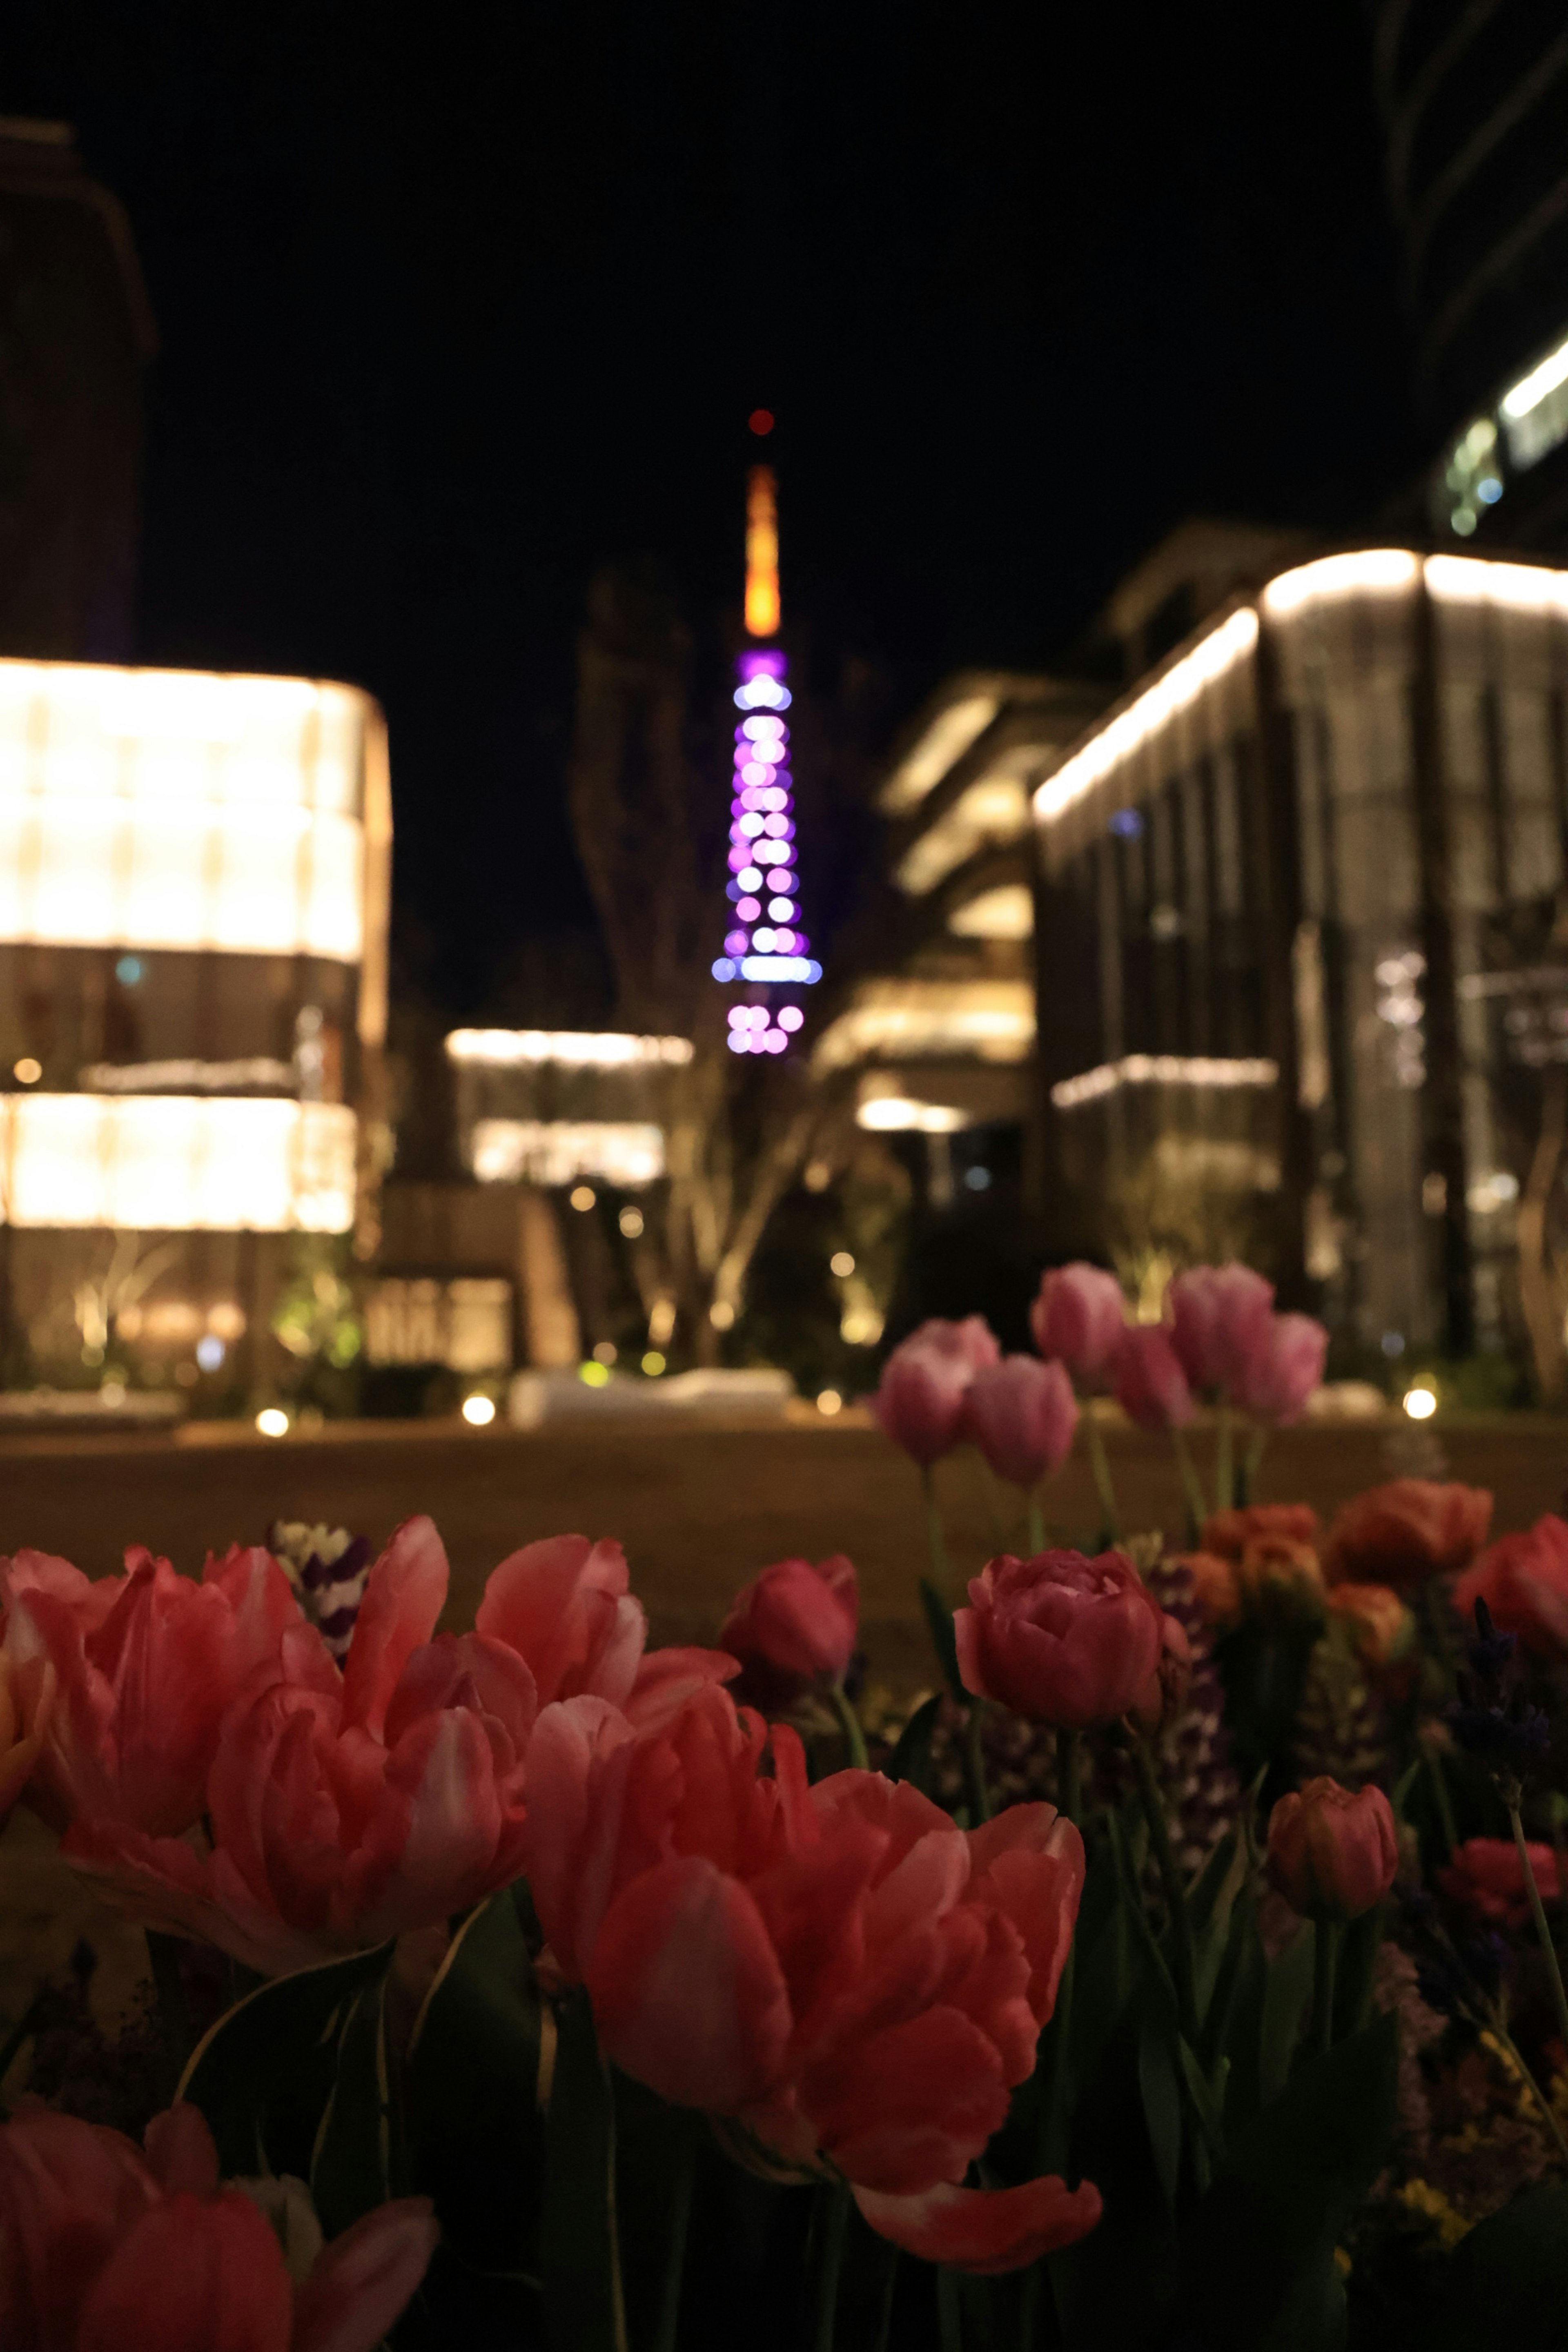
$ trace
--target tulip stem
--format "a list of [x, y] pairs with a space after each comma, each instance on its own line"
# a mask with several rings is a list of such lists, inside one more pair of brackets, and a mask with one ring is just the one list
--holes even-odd
[[984, 1700], [972, 1696], [969, 1706], [966, 1742], [967, 1774], [971, 1797], [972, 1827], [978, 1827], [992, 1818], [992, 1811], [985, 1778], [982, 1734]]
[[962, 2327], [959, 2294], [959, 2273], [945, 2265], [939, 2268], [937, 2279], [937, 2298], [941, 2352], [962, 2352]]
[[1090, 1400], [1086, 1405], [1082, 1416], [1089, 1461], [1100, 1507], [1102, 1524], [1100, 1533], [1101, 1544], [1116, 1545], [1120, 1535], [1118, 1512], [1103, 1437]]
[[941, 1516], [935, 1496], [933, 1465], [926, 1465], [921, 1468], [926, 1511], [928, 1542], [933, 1579], [939, 1590], [945, 1597], [951, 1591], [952, 1572], [946, 1551]]
[[1031, 1557], [1038, 1556], [1047, 1549], [1043, 1512], [1039, 1489], [1037, 1486], [1028, 1491], [1026, 1499], [1027, 1516], [1027, 1539]]
[[682, 2133], [671, 2179], [668, 2233], [658, 2330], [653, 2352], [678, 2352], [679, 2315], [697, 2151], [695, 2132], [689, 2127]]
[[1080, 1826], [1081, 1804], [1080, 1768], [1081, 1764], [1080, 1736], [1076, 1729], [1059, 1727], [1056, 1730], [1056, 1748], [1058, 1811], [1076, 1826]]
[[1194, 1545], [1200, 1541], [1207, 1511], [1201, 1484], [1191, 1453], [1180, 1428], [1172, 1423], [1171, 1434], [1186, 1496], [1190, 1522], [1190, 1536]]
[[1254, 1498], [1269, 1433], [1268, 1424], [1261, 1423], [1253, 1431], [1247, 1455], [1244, 1475], [1245, 1491], [1239, 1499], [1245, 1504], [1250, 1504]]
[[1311, 2048], [1315, 2055], [1328, 2052], [1332, 2037], [1333, 2003], [1341, 1922], [1321, 1918], [1314, 1920], [1314, 1963]]
[[1231, 1509], [1235, 1500], [1235, 1478], [1232, 1415], [1228, 1405], [1222, 1402], [1218, 1406], [1215, 1475], [1216, 1508], [1222, 1512]]
[[834, 1682], [828, 1688], [828, 1697], [845, 1739], [849, 1767], [863, 1770], [868, 1768], [868, 1759], [863, 1727], [841, 1685]]
[[885, 2267], [879, 2299], [876, 2335], [874, 2339], [875, 2352], [889, 2352], [900, 2249], [890, 2242], [884, 2242]]
[[847, 2226], [850, 2193], [847, 2184], [840, 2179], [819, 2192], [816, 2285], [813, 2352], [833, 2352], [838, 2285]]
[[1421, 1747], [1433, 1788], [1438, 1818], [1449, 1860], [1453, 1859], [1458, 1841], [1457, 1824], [1438, 1749], [1430, 1739], [1422, 1739]]
[[1174, 1983], [1182, 2032], [1191, 2047], [1197, 2048], [1198, 2033], [1195, 1992], [1195, 1958], [1192, 1926], [1151, 1749], [1142, 1737], [1134, 1736], [1131, 1749], [1142, 1807], [1170, 1916]]
[[1515, 1845], [1528, 1895], [1537, 1934], [1547, 1962], [1552, 1988], [1560, 2033], [1568, 2048], [1568, 2000], [1558, 1958], [1527, 1846], [1519, 1803], [1515, 1797], [1508, 1806]]

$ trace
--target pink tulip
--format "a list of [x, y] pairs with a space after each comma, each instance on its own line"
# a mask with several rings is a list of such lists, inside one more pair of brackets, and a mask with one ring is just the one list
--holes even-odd
[[1097, 1393], [1109, 1386], [1125, 1323], [1124, 1299], [1121, 1286], [1115, 1276], [1081, 1261], [1046, 1272], [1029, 1314], [1036, 1347], [1044, 1359], [1061, 1360], [1080, 1392]]
[[276, 1662], [284, 1631], [301, 1622], [297, 1601], [278, 1562], [260, 1547], [208, 1559], [200, 1584], [177, 1573], [169, 1562], [138, 1547], [126, 1552], [126, 1575], [92, 1583], [66, 1561], [22, 1551], [7, 1563], [4, 1582], [10, 1607], [4, 1638], [10, 1684], [24, 1719], [31, 1719], [46, 1679], [55, 1682], [55, 1697], [29, 1791], [38, 1809], [58, 1828], [77, 1813], [121, 1823], [153, 1836], [176, 1836], [200, 1819], [223, 1717], [249, 1675]]
[[963, 1832], [910, 1784], [852, 1769], [807, 1789], [799, 1740], [776, 1727], [773, 1779], [760, 1775], [763, 1727], [711, 1687], [660, 1732], [638, 1734], [603, 1702], [580, 1698], [542, 1711], [527, 1767], [529, 1878], [550, 1951], [566, 1979], [587, 1983], [602, 2045], [614, 2062], [668, 2099], [732, 2122], [784, 2168], [819, 2167], [826, 2156], [854, 2186], [873, 2227], [915, 2249], [975, 2269], [1005, 2267], [1092, 2227], [1100, 2207], [1092, 2190], [1069, 2200], [1058, 2180], [957, 2204], [949, 2197], [1007, 2113], [1010, 2089], [1029, 2074], [1069, 1944], [1084, 1874], [1081, 1839], [1046, 1805], [1017, 1805], [974, 1833]]
[[446, 1554], [428, 1518], [402, 1526], [371, 1573], [342, 1676], [316, 1630], [300, 1621], [287, 1631], [276, 1673], [249, 1690], [226, 1716], [205, 1792], [213, 1847], [204, 1854], [182, 1839], [151, 1837], [111, 1820], [78, 1819], [63, 1842], [67, 1856], [149, 1923], [203, 1937], [265, 1973], [281, 1972], [437, 1923], [517, 1876], [521, 1864], [522, 1764], [536, 1710], [532, 1675], [514, 1650], [480, 1633], [430, 1638], [448, 1585]]
[[1550, 1513], [1538, 1519], [1531, 1528], [1501, 1536], [1460, 1578], [1454, 1590], [1454, 1605], [1466, 1626], [1473, 1625], [1476, 1601], [1485, 1599], [1498, 1631], [1515, 1634], [1526, 1649], [1549, 1663], [1560, 1664], [1568, 1658], [1568, 1522]]
[[1329, 1337], [1326, 1328], [1317, 1320], [1301, 1314], [1271, 1314], [1231, 1390], [1231, 1401], [1256, 1421], [1277, 1426], [1288, 1426], [1299, 1420], [1308, 1400], [1321, 1383]]
[[1318, 1919], [1351, 1920], [1368, 1911], [1391, 1887], [1397, 1864], [1397, 1844], [1392, 1809], [1384, 1792], [1370, 1783], [1354, 1794], [1327, 1776], [1319, 1776], [1279, 1800], [1272, 1810], [1268, 1831], [1267, 1871], [1270, 1883], [1300, 1914]]
[[428, 2199], [412, 2198], [376, 2208], [319, 2253], [305, 2281], [293, 2284], [274, 2228], [244, 2187], [219, 2188], [216, 2150], [197, 2110], [177, 2105], [148, 2126], [144, 2153], [119, 2133], [39, 2107], [25, 2108], [0, 2128], [0, 2341], [8, 2352], [373, 2352], [409, 2301], [427, 2268], [438, 2235]]
[[1272, 1286], [1245, 1266], [1233, 1263], [1221, 1267], [1197, 1266], [1179, 1276], [1171, 1283], [1167, 1301], [1170, 1341], [1189, 1383], [1196, 1390], [1217, 1388], [1228, 1397], [1242, 1378], [1261, 1340], [1271, 1313], [1274, 1293]]
[[645, 1654], [647, 1629], [643, 1604], [628, 1593], [628, 1568], [620, 1544], [568, 1534], [534, 1542], [504, 1559], [489, 1575], [476, 1618], [477, 1633], [508, 1646], [528, 1665], [542, 1706], [560, 1698], [591, 1695], [607, 1698], [639, 1726], [667, 1719], [701, 1683], [732, 1678], [737, 1662], [721, 1652], [678, 1646]]
[[880, 1384], [870, 1406], [885, 1433], [924, 1469], [952, 1449], [963, 1434], [966, 1393], [975, 1372], [1000, 1360], [1000, 1346], [982, 1318], [975, 1316], [958, 1322], [930, 1319], [891, 1351], [884, 1366]]
[[1007, 1555], [992, 1561], [969, 1586], [970, 1607], [955, 1612], [954, 1630], [963, 1685], [978, 1696], [995, 1698], [1029, 1720], [1070, 1729], [1089, 1729], [1113, 1723], [1149, 1694], [1163, 1656], [1164, 1615], [1125, 1554], [1111, 1550], [1092, 1560], [1072, 1550], [1055, 1550], [1025, 1561]]
[[1000, 1476], [1028, 1490], [1058, 1467], [1070, 1449], [1078, 1420], [1078, 1408], [1067, 1371], [1059, 1361], [1046, 1362], [1018, 1354], [976, 1371], [967, 1392], [966, 1428], [992, 1469]]
[[854, 1566], [844, 1555], [835, 1555], [816, 1565], [805, 1559], [787, 1559], [764, 1569], [736, 1598], [720, 1634], [723, 1650], [741, 1662], [747, 1696], [770, 1712], [792, 1706], [816, 1681], [841, 1684], [854, 1651], [858, 1630], [858, 1593]]
[[1181, 1364], [1165, 1332], [1154, 1326], [1134, 1325], [1125, 1330], [1116, 1360], [1116, 1398], [1130, 1418], [1144, 1429], [1158, 1430], [1184, 1426], [1194, 1419], [1196, 1408]]

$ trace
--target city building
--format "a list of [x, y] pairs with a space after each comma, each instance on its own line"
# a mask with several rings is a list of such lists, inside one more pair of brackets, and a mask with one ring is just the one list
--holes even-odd
[[1387, 194], [1401, 242], [1407, 302], [1415, 333], [1416, 391], [1440, 447], [1426, 489], [1429, 527], [1442, 538], [1560, 551], [1568, 545], [1568, 31], [1560, 11], [1516, 0], [1465, 7], [1420, 5], [1414, 0], [1373, 0], [1373, 80], [1385, 127]]
[[125, 215], [114, 196], [86, 174], [68, 126], [56, 122], [0, 117], [0, 655], [122, 661], [130, 655], [145, 370], [156, 346], [153, 323]]
[[368, 1252], [385, 1133], [381, 1105], [391, 820], [384, 726], [376, 704], [354, 688], [310, 680], [8, 660], [0, 666], [0, 1302], [7, 1380], [107, 1381], [112, 1390], [174, 1382], [225, 1394], [267, 1388], [279, 1366], [271, 1336], [291, 1280], [314, 1300], [309, 1316], [282, 1325], [300, 1342], [342, 1286], [327, 1261], [350, 1234]]
[[1267, 1256], [1287, 1303], [1320, 1305], [1346, 1345], [1386, 1352], [1535, 1344], [1552, 1277], [1540, 1187], [1556, 1170], [1543, 1139], [1542, 1077], [1568, 1055], [1568, 980], [1561, 920], [1568, 824], [1568, 571], [1376, 544], [1280, 565], [1258, 586], [1237, 590], [1072, 743], [1056, 752], [1033, 788], [1038, 892], [1038, 1076], [1045, 1140], [1043, 1204], [1055, 1255], [1091, 1249], [1154, 1286], [1177, 1258], [1234, 1251]]

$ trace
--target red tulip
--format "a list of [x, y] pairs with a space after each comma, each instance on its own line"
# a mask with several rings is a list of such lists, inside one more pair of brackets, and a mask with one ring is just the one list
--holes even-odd
[[1342, 1583], [1329, 1589], [1324, 1598], [1331, 1620], [1337, 1618], [1348, 1627], [1358, 1657], [1372, 1672], [1381, 1672], [1400, 1660], [1409, 1652], [1415, 1638], [1415, 1619], [1398, 1594], [1387, 1586]]
[[126, 1575], [92, 1584], [68, 1562], [25, 1551], [8, 1562], [5, 1580], [10, 1604], [5, 1639], [12, 1687], [30, 1718], [47, 1675], [55, 1678], [55, 1701], [33, 1773], [31, 1793], [40, 1811], [58, 1828], [75, 1814], [123, 1824], [153, 1836], [176, 1836], [200, 1819], [223, 1717], [249, 1675], [276, 1661], [284, 1631], [302, 1622], [283, 1570], [260, 1547], [207, 1559], [202, 1583], [178, 1575], [169, 1562], [136, 1547], [126, 1553]]
[[621, 1545], [568, 1534], [534, 1542], [511, 1555], [491, 1571], [475, 1621], [479, 1634], [506, 1644], [527, 1664], [542, 1706], [561, 1698], [589, 1695], [605, 1697], [639, 1724], [667, 1719], [701, 1683], [730, 1679], [736, 1671], [735, 1660], [718, 1652], [679, 1646], [645, 1654], [647, 1627], [644, 1606], [628, 1592], [629, 1572]]
[[1455, 1604], [1467, 1622], [1472, 1622], [1476, 1601], [1485, 1600], [1499, 1631], [1514, 1633], [1526, 1648], [1543, 1659], [1558, 1663], [1568, 1658], [1568, 1523], [1555, 1515], [1545, 1515], [1531, 1529], [1500, 1537], [1460, 1578], [1455, 1589]]
[[870, 2227], [897, 2245], [928, 2262], [986, 2276], [1016, 2270], [1078, 2241], [1097, 2224], [1103, 2206], [1099, 2189], [1089, 2181], [1069, 2191], [1061, 2178], [1046, 2175], [1010, 2189], [984, 2191], [942, 2185], [919, 2197], [894, 2198], [859, 2187], [854, 2190], [857, 2204]]
[[1310, 1396], [1321, 1385], [1329, 1332], [1321, 1322], [1300, 1314], [1277, 1314], [1269, 1316], [1231, 1389], [1232, 1402], [1254, 1420], [1274, 1426], [1288, 1426], [1299, 1420]]
[[1403, 1591], [1435, 1575], [1466, 1569], [1485, 1541], [1492, 1509], [1492, 1496], [1487, 1489], [1402, 1477], [1363, 1494], [1342, 1507], [1331, 1525], [1324, 1554], [1324, 1568], [1330, 1582], [1383, 1582]]
[[521, 1866], [522, 1762], [536, 1710], [532, 1677], [515, 1651], [481, 1634], [429, 1638], [447, 1590], [447, 1557], [428, 1518], [403, 1526], [371, 1573], [342, 1676], [315, 1629], [300, 1622], [286, 1633], [275, 1678], [254, 1689], [226, 1717], [206, 1790], [213, 1849], [203, 1855], [182, 1839], [153, 1838], [112, 1822], [78, 1820], [63, 1848], [78, 1866], [101, 1876], [123, 1905], [159, 1925], [203, 1937], [270, 1974], [437, 1923], [516, 1876]]
[[39, 1757], [55, 1700], [56, 1680], [53, 1666], [45, 1658], [36, 1675], [25, 1678], [4, 1646], [0, 1644], [0, 1828], [4, 1825], [30, 1779]]
[[1109, 1386], [1125, 1324], [1124, 1295], [1115, 1276], [1086, 1263], [1077, 1262], [1046, 1272], [1030, 1312], [1031, 1328], [1038, 1352], [1044, 1359], [1061, 1360], [1079, 1391], [1096, 1393]]
[[1182, 1367], [1165, 1333], [1155, 1326], [1131, 1326], [1124, 1331], [1115, 1363], [1115, 1394], [1124, 1412], [1141, 1427], [1156, 1430], [1183, 1426], [1194, 1420], [1196, 1408]]
[[[1531, 1911], [1519, 1855], [1512, 1841], [1472, 1836], [1456, 1847], [1451, 1861], [1436, 1874], [1441, 1892], [1479, 1921], [1515, 1931], [1524, 1926]], [[1531, 1841], [1526, 1848], [1538, 1889], [1545, 1902], [1557, 1900], [1560, 1891], [1557, 1860], [1552, 1846]]]
[[1078, 1420], [1078, 1409], [1068, 1373], [1060, 1362], [1047, 1362], [1018, 1354], [975, 1371], [966, 1395], [966, 1429], [995, 1475], [1028, 1490], [1060, 1465], [1070, 1448]]
[[605, 2054], [668, 2099], [733, 2120], [782, 2167], [816, 2170], [826, 2157], [866, 2198], [868, 2219], [901, 2243], [948, 2246], [940, 2259], [998, 2269], [1093, 2226], [1099, 2199], [1047, 2182], [958, 2210], [931, 2192], [957, 2185], [1006, 2115], [1010, 2088], [1028, 2075], [1070, 1940], [1084, 1872], [1081, 1839], [1047, 1806], [1018, 1806], [969, 1835], [910, 1785], [853, 1769], [806, 1789], [800, 1742], [785, 1727], [773, 1730], [774, 1778], [759, 1776], [763, 1727], [716, 1688], [701, 1692], [673, 1725], [640, 1736], [604, 1704], [584, 1698], [542, 1711], [527, 1766], [529, 1876], [550, 1950], [567, 1979], [586, 1982]]
[[219, 2188], [214, 2143], [197, 2110], [178, 2105], [149, 2125], [144, 2153], [119, 2133], [37, 2107], [26, 2108], [0, 2128], [0, 2341], [8, 2352], [372, 2352], [405, 2307], [425, 2273], [438, 2234], [426, 2198], [408, 2199], [377, 2208], [318, 2254], [306, 2280], [295, 2286], [273, 2228], [244, 2187]]
[[1218, 1267], [1198, 1266], [1176, 1276], [1169, 1286], [1167, 1307], [1171, 1343], [1190, 1384], [1196, 1390], [1216, 1388], [1229, 1395], [1241, 1381], [1269, 1323], [1274, 1288], [1260, 1276], [1237, 1263]]
[[1159, 1666], [1164, 1642], [1164, 1614], [1125, 1555], [1114, 1550], [1091, 1559], [1075, 1551], [1057, 1549], [1025, 1561], [1007, 1555], [994, 1560], [969, 1585], [970, 1607], [956, 1612], [954, 1623], [960, 1668], [965, 1686], [978, 1696], [995, 1698], [1031, 1720], [1073, 1729], [1098, 1727], [1117, 1720], [1144, 1695]]
[[982, 1318], [975, 1316], [958, 1323], [931, 1319], [893, 1349], [884, 1366], [880, 1384], [870, 1406], [885, 1433], [924, 1469], [952, 1449], [963, 1434], [966, 1392], [976, 1371], [1000, 1360], [1000, 1347]]
[[1270, 1883], [1299, 1914], [1318, 1919], [1350, 1920], [1363, 1915], [1389, 1891], [1397, 1867], [1397, 1845], [1392, 1809], [1384, 1790], [1369, 1784], [1353, 1794], [1325, 1775], [1279, 1800], [1271, 1814], [1268, 1832], [1267, 1874]]
[[857, 1580], [852, 1563], [844, 1555], [834, 1555], [816, 1565], [804, 1559], [786, 1559], [766, 1568], [737, 1595], [719, 1636], [724, 1651], [740, 1661], [748, 1695], [770, 1710], [790, 1706], [816, 1680], [841, 1684], [853, 1654], [858, 1631]]

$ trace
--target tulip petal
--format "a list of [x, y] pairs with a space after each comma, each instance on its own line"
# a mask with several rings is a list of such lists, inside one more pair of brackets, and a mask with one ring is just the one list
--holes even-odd
[[180, 2101], [151, 2120], [142, 2137], [150, 2168], [166, 2195], [184, 2191], [202, 2197], [216, 2194], [219, 2179], [218, 2158], [212, 2135], [201, 2110], [188, 2101]]
[[402, 1524], [371, 1570], [345, 1662], [342, 1723], [362, 1726], [379, 1736], [397, 1681], [412, 1652], [429, 1641], [447, 1595], [449, 1572], [444, 1547], [430, 1517], [420, 1515]]
[[[640, 1604], [627, 1599], [628, 1572], [621, 1546], [608, 1540], [591, 1545], [585, 1537], [573, 1534], [539, 1540], [509, 1556], [490, 1573], [475, 1621], [477, 1632], [510, 1645], [529, 1663], [542, 1705], [589, 1690], [619, 1705], [628, 1695], [646, 1636], [646, 1622]], [[606, 1679], [591, 1671], [596, 1663], [605, 1669]]]
[[1097, 2187], [1087, 2181], [1070, 2192], [1058, 2176], [1044, 2176], [1013, 2188], [996, 2190], [973, 2190], [944, 2184], [918, 2196], [890, 2196], [856, 2185], [853, 2195], [864, 2218], [873, 2230], [904, 2250], [928, 2261], [986, 2276], [1017, 2269], [1086, 2235], [1100, 2220], [1102, 2201]]
[[207, 2200], [181, 2192], [152, 2210], [121, 2239], [85, 2302], [74, 2352], [290, 2352], [292, 2294], [278, 2242], [268, 2221], [244, 2193], [231, 2190]]
[[897, 2195], [919, 2193], [939, 2180], [959, 2179], [1007, 2116], [1008, 2095], [1001, 2055], [979, 2025], [955, 2007], [931, 2006], [901, 2023], [835, 2043], [804, 2074], [801, 2102], [817, 2129], [820, 2144], [847, 2177]]
[[791, 2028], [790, 2002], [782, 1969], [755, 1901], [744, 1886], [701, 1856], [683, 1856], [660, 1864], [632, 1880], [609, 1906], [586, 1976], [602, 2045], [617, 2064], [674, 2104], [730, 2115], [763, 2098], [782, 2068]]
[[291, 2352], [371, 2352], [400, 2315], [422, 2280], [440, 2234], [428, 2199], [414, 2198], [391, 2202], [369, 2212], [324, 2249], [305, 2284], [297, 2291]]
[[724, 1651], [689, 1646], [673, 1646], [651, 1651], [640, 1658], [623, 1710], [639, 1733], [662, 1729], [698, 1690], [711, 1683], [727, 1684], [740, 1672], [740, 1662]]

